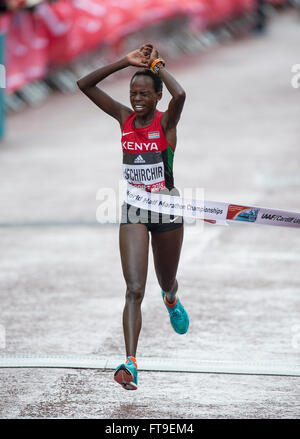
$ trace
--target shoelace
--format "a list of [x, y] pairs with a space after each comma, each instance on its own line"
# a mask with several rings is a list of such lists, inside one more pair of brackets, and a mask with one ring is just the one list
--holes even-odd
[[182, 319], [182, 309], [176, 309], [171, 311], [172, 317], [173, 318], [176, 320], [178, 320]]

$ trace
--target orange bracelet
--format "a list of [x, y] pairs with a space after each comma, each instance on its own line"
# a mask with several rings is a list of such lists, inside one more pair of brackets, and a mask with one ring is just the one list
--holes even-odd
[[157, 59], [153, 61], [151, 65], [151, 70], [155, 73], [159, 73], [157, 72], [161, 69], [160, 68], [157, 64], [161, 63], [163, 67], [164, 65], [165, 67], [165, 61], [161, 58], [157, 58]]

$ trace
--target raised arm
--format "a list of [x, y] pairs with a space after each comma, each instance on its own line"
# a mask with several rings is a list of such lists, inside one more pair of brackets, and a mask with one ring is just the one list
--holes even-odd
[[122, 125], [127, 116], [133, 111], [124, 105], [115, 100], [96, 85], [110, 75], [129, 66], [144, 67], [148, 67], [149, 58], [148, 60], [139, 48], [135, 51], [131, 52], [123, 58], [113, 63], [102, 67], [89, 74], [77, 81], [77, 84], [81, 91], [95, 103], [100, 108], [105, 112], [116, 119]]
[[[171, 101], [169, 103], [168, 110], [164, 114], [162, 119], [162, 123], [166, 129], [172, 129], [176, 127], [180, 119], [181, 114], [184, 104], [186, 96], [184, 89], [182, 87], [171, 74], [171, 73], [166, 70], [166, 68], [161, 65], [158, 73], [166, 87], [170, 93], [172, 97]], [[150, 58], [149, 56], [148, 66], [151, 67], [153, 61], [159, 58], [158, 50], [151, 45], [152, 44], [148, 44], [141, 47], [141, 49], [146, 56], [151, 49]]]
[[167, 128], [171, 128], [176, 127], [180, 119], [186, 96], [184, 89], [181, 86], [169, 72], [163, 67], [159, 72], [160, 77], [166, 86], [172, 97], [169, 103], [167, 112], [165, 112], [164, 117], [165, 123]]

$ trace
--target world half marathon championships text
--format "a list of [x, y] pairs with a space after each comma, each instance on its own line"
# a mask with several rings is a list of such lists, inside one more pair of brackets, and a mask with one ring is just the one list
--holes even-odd
[[189, 211], [189, 210], [214, 214], [218, 215], [222, 215], [223, 213], [223, 209], [215, 208], [210, 208], [203, 206], [197, 206], [190, 204], [185, 205], [185, 204], [174, 203], [158, 200], [152, 200], [151, 198], [143, 197], [139, 195], [132, 195], [128, 190], [127, 194], [130, 198], [134, 198], [138, 201], [145, 204], [155, 206], [181, 210], [185, 211], [185, 210]]

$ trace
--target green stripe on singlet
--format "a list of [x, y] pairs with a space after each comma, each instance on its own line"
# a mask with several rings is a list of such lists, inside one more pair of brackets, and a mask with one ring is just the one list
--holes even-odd
[[171, 173], [172, 173], [173, 167], [174, 151], [170, 145], [168, 144], [167, 143], [168, 160], [168, 172]]

